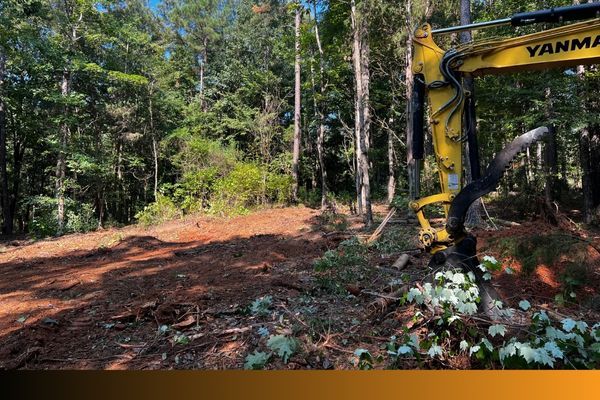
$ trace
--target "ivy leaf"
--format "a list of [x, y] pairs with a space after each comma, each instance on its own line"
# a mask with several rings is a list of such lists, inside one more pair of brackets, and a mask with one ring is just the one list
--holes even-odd
[[245, 361], [244, 368], [248, 370], [251, 369], [262, 369], [268, 361], [270, 357], [269, 353], [255, 351], [253, 354], [248, 354]]
[[493, 346], [491, 342], [486, 338], [482, 338], [481, 343], [485, 345], [487, 349], [491, 352], [493, 351]]
[[469, 356], [470, 356], [475, 353], [477, 353], [480, 349], [481, 347], [478, 345], [474, 345], [476, 346], [472, 346], [469, 351]]
[[510, 343], [505, 346], [499, 349], [499, 357], [501, 362], [503, 362], [505, 358], [516, 355], [516, 351], [517, 351], [516, 347], [514, 343]]
[[538, 348], [540, 349], [536, 349], [538, 361], [540, 363], [543, 365], [547, 365], [551, 367], [552, 369], [554, 366], [554, 358], [549, 355], [548, 351], [544, 348]]
[[561, 349], [557, 346], [556, 342], [552, 341], [545, 343], [544, 347], [552, 356], [553, 357], [562, 359], [564, 355]]
[[284, 363], [286, 363], [291, 355], [296, 351], [297, 347], [297, 343], [294, 338], [289, 338], [283, 335], [271, 335], [267, 342], [267, 346], [283, 359]]
[[576, 324], [577, 329], [582, 333], [585, 333], [586, 329], [587, 329], [588, 325], [586, 322], [582, 321], [577, 321]]
[[442, 356], [442, 350], [441, 346], [437, 345], [432, 345], [429, 349], [428, 351], [428, 355], [433, 358], [433, 357], [438, 356]]
[[533, 349], [527, 344], [522, 344], [519, 348], [519, 353], [525, 360], [528, 364], [532, 362], [535, 362], [537, 358], [537, 352]]
[[494, 337], [499, 334], [499, 335], [504, 336], [506, 332], [506, 328], [504, 325], [500, 324], [494, 324], [496, 325], [491, 325], [488, 330], [488, 334]]
[[576, 322], [572, 319], [570, 318], [566, 318], [561, 321], [563, 325], [563, 330], [567, 332], [569, 332], [576, 326]]
[[519, 306], [522, 310], [526, 311], [531, 308], [531, 304], [526, 300], [522, 300], [519, 302]]
[[270, 335], [268, 328], [264, 327], [260, 327], [258, 330], [258, 334], [262, 337], [266, 337]]

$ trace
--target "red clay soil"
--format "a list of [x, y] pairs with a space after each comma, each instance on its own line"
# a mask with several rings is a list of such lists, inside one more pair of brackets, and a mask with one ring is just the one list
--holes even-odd
[[[306, 285], [304, 271], [311, 268], [313, 259], [338, 244], [327, 239], [316, 227], [318, 212], [307, 208], [269, 209], [230, 220], [204, 217], [170, 222], [153, 228], [130, 227], [44, 240], [33, 243], [5, 243], [0, 258], [0, 369], [17, 368], [165, 368], [185, 362], [179, 356], [189, 357], [189, 352], [180, 354], [172, 341], [173, 333], [160, 335], [161, 325], [182, 329], [196, 328], [192, 343], [184, 348], [194, 347], [211, 354], [198, 360], [186, 360], [189, 368], [241, 368], [240, 355], [245, 352], [243, 342], [236, 340], [236, 320], [227, 316], [238, 312], [252, 300], [268, 293], [282, 299], [296, 295]], [[220, 340], [215, 331], [228, 334], [228, 341]]]
[[[413, 308], [399, 307], [374, 316], [367, 312], [374, 298], [368, 292], [385, 292], [399, 276], [390, 266], [402, 252], [384, 255], [371, 247], [366, 276], [355, 275], [357, 294], [351, 290], [332, 293], [315, 290], [319, 286], [312, 262], [356, 231], [360, 221], [350, 218], [354, 232], [327, 232], [319, 211], [299, 207], [265, 210], [232, 219], [197, 217], [174, 221], [146, 229], [135, 226], [37, 241], [0, 242], [0, 369], [160, 369], [183, 368], [221, 369], [243, 368], [246, 356], [254, 351], [266, 351], [267, 336], [277, 334], [301, 339], [301, 349], [286, 363], [273, 355], [265, 367], [272, 369], [355, 368], [354, 349], [365, 348], [375, 354], [385, 355], [385, 345], [391, 336], [403, 335], [414, 315]], [[520, 299], [530, 299], [535, 306], [556, 308], [553, 296], [564, 291], [561, 275], [569, 258], [568, 253], [553, 265], [538, 265], [532, 274], [522, 273], [518, 260], [504, 259], [503, 263], [515, 269], [515, 274], [498, 273], [495, 281], [506, 305], [517, 308]], [[556, 232], [556, 227], [533, 222], [502, 230], [477, 232], [480, 253], [503, 258], [491, 239], [505, 237], [519, 237], [523, 242], [536, 235]], [[598, 239], [591, 234], [585, 236], [595, 244], [588, 248], [591, 262], [588, 281], [577, 289], [577, 299], [600, 312], [600, 256]], [[410, 266], [400, 272], [414, 282], [427, 274], [427, 256], [412, 255]], [[267, 295], [272, 297], [271, 313], [262, 316], [249, 312], [248, 306], [256, 299]], [[444, 368], [470, 368], [469, 359], [456, 358], [445, 363], [437, 362], [419, 367]], [[416, 237], [417, 226], [407, 225], [401, 227], [409, 237]], [[386, 213], [385, 206], [376, 210], [380, 219]], [[403, 368], [417, 368], [408, 362]]]
[[[556, 295], [561, 294], [567, 296], [565, 292], [564, 277], [570, 264], [573, 260], [573, 254], [561, 254], [551, 266], [540, 262], [531, 273], [524, 273], [520, 260], [511, 256], [505, 257], [493, 246], [493, 241], [503, 238], [516, 238], [520, 241], [526, 243], [534, 237], [557, 234], [565, 234], [565, 240], [574, 241], [585, 247], [587, 254], [586, 264], [588, 269], [586, 279], [574, 288], [578, 303], [582, 301], [595, 303], [600, 292], [600, 250], [600, 241], [589, 231], [581, 230], [577, 232], [562, 231], [556, 226], [537, 220], [526, 222], [520, 225], [495, 231], [481, 231], [476, 233], [478, 240], [478, 247], [481, 254], [493, 255], [501, 261], [504, 268], [509, 267], [514, 273], [508, 274], [503, 271], [495, 274], [495, 282], [501, 295], [509, 305], [516, 306], [521, 299], [537, 299], [539, 303], [546, 304], [553, 303]], [[586, 245], [585, 241], [591, 244]], [[597, 307], [592, 304], [593, 308]]]

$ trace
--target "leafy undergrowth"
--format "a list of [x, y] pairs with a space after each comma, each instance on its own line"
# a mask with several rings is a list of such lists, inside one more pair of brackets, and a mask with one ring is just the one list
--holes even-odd
[[[257, 328], [258, 341], [245, 358], [245, 368], [285, 368], [291, 359], [294, 368], [302, 365], [309, 368], [357, 368], [361, 369], [426, 368], [538, 369], [542, 368], [583, 369], [598, 368], [600, 361], [600, 325], [597, 314], [583, 307], [573, 308], [575, 299], [571, 297], [569, 309], [559, 301], [550, 304], [526, 295], [512, 296], [507, 303], [496, 301], [498, 315], [493, 321], [479, 312], [480, 292], [473, 273], [447, 268], [432, 270], [425, 267], [427, 257], [413, 257], [411, 265], [402, 272], [388, 267], [404, 249], [412, 248], [413, 228], [397, 226], [390, 229], [374, 244], [367, 246], [355, 237], [342, 241], [336, 249], [329, 250], [314, 263], [314, 284], [311, 290], [286, 307], [276, 310], [265, 298], [256, 300], [250, 305], [251, 313], [264, 319], [264, 325]], [[559, 241], [558, 235], [526, 244], [552, 245], [554, 254], [544, 254], [535, 247], [517, 254], [549, 262], [563, 256], [566, 251], [576, 258], [573, 248], [581, 244], [576, 240]], [[480, 266], [483, 279], [495, 281], [507, 276], [527, 274], [527, 270], [515, 271], [490, 256], [482, 256]], [[375, 299], [392, 299], [383, 309], [372, 308]], [[400, 286], [405, 288], [401, 297], [392, 298]], [[498, 245], [496, 251], [505, 252], [506, 248]], [[266, 304], [268, 312], [264, 313], [260, 304]]]

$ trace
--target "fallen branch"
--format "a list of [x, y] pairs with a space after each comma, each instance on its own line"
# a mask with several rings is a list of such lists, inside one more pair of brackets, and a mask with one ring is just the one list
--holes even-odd
[[407, 293], [409, 289], [409, 285], [404, 285], [390, 294], [385, 294], [363, 291], [363, 293], [371, 295], [378, 297], [378, 298], [370, 303], [367, 308], [372, 316], [379, 315], [383, 313], [391, 306], [400, 301], [403, 296]]
[[391, 218], [395, 213], [396, 212], [396, 208], [392, 208], [381, 223], [373, 233], [366, 241], [367, 244], [370, 243], [378, 238], [386, 225]]

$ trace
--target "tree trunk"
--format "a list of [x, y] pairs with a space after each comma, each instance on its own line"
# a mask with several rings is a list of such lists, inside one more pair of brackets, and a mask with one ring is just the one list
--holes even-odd
[[2, 215], [3, 219], [2, 226], [2, 234], [12, 234], [13, 230], [13, 217], [10, 204], [10, 196], [8, 186], [7, 157], [7, 135], [6, 114], [5, 105], [3, 99], [3, 88], [6, 64], [6, 60], [1, 48], [0, 49], [0, 178], [1, 182], [0, 187], [0, 204], [2, 208]]
[[405, 24], [407, 32], [406, 51], [406, 58], [405, 81], [406, 90], [405, 94], [406, 98], [406, 136], [407, 158], [407, 164], [409, 197], [412, 201], [419, 197], [420, 187], [420, 165], [419, 160], [414, 159], [412, 150], [413, 146], [413, 129], [412, 100], [414, 84], [414, 78], [412, 70], [412, 56], [414, 34], [413, 30], [412, 11], [412, 0], [406, 0], [406, 19]]
[[318, 120], [317, 137], [317, 153], [321, 177], [321, 187], [322, 191], [321, 202], [321, 208], [324, 209], [328, 206], [327, 193], [328, 195], [327, 177], [327, 173], [324, 162], [324, 137], [325, 133], [324, 114], [322, 104], [325, 97], [324, 72], [324, 54], [320, 39], [318, 27], [316, 1], [314, 0], [312, 4], [315, 21], [315, 37], [319, 53], [320, 87], [320, 101], [316, 103], [317, 116]]
[[292, 193], [292, 197], [293, 201], [298, 201], [299, 173], [300, 146], [301, 140], [301, 69], [300, 64], [301, 60], [300, 49], [300, 36], [301, 14], [301, 5], [296, 3], [295, 22], [295, 90], [294, 113], [294, 131], [292, 163], [292, 176], [293, 180]]
[[387, 195], [387, 202], [388, 204], [392, 203], [395, 195], [396, 180], [395, 175], [395, 156], [393, 136], [393, 132], [390, 128], [388, 131], [388, 172]]
[[582, 179], [583, 201], [583, 219], [586, 224], [593, 222], [593, 199], [592, 184], [590, 162], [590, 133], [588, 128], [585, 127], [580, 130], [579, 144], [580, 162], [582, 169]]
[[151, 130], [152, 144], [153, 157], [154, 165], [154, 185], [153, 192], [155, 202], [157, 199], [158, 177], [159, 172], [158, 157], [158, 152], [156, 135], [154, 127], [153, 110], [153, 103], [152, 99], [153, 93], [153, 87], [151, 86], [149, 102], [150, 132]]
[[[594, 152], [598, 146], [598, 138], [594, 136], [594, 132], [589, 124], [580, 129], [579, 145], [580, 161], [582, 173], [583, 209], [583, 217], [584, 223], [589, 224], [595, 222], [594, 210], [597, 204], [595, 192], [599, 192], [595, 187], [595, 182], [598, 178], [598, 166], [594, 164]], [[577, 67], [577, 74], [580, 80], [585, 79], [585, 67], [581, 65]], [[586, 103], [582, 100], [581, 109], [584, 114], [586, 111]], [[579, 91], [577, 95], [581, 100], [584, 94]]]
[[555, 125], [549, 124], [548, 128], [549, 130], [548, 140], [546, 142], [544, 150], [544, 163], [543, 161], [545, 177], [545, 201], [547, 205], [551, 204], [555, 197], [559, 195], [557, 184], [558, 169], [557, 162], [557, 151]]
[[357, 168], [356, 173], [357, 195], [358, 210], [364, 217], [366, 227], [372, 224], [372, 214], [370, 198], [369, 161], [368, 155], [369, 145], [370, 113], [369, 110], [369, 75], [368, 66], [369, 49], [366, 36], [367, 30], [366, 19], [357, 15], [355, 0], [351, 0], [351, 14], [353, 34], [353, 61], [355, 81], [355, 124], [356, 152]]
[[[464, 158], [464, 162], [466, 183], [471, 183], [474, 179], [478, 179], [478, 175], [474, 177], [471, 164], [471, 152], [478, 153], [476, 137], [476, 130], [477, 124], [476, 120], [474, 94], [475, 94], [474, 81], [472, 76], [465, 76], [463, 79], [463, 86], [465, 91], [470, 93], [470, 100], [466, 102], [466, 106], [471, 108], [466, 114], [465, 123], [465, 127], [472, 130], [472, 139], [468, 141]], [[481, 201], [476, 201], [471, 204], [468, 210], [465, 221], [466, 225], [472, 227], [482, 225], [481, 212]], [[466, 25], [471, 23], [471, 0], [460, 0], [460, 25]], [[472, 39], [471, 31], [464, 31], [460, 33], [460, 43], [469, 43]], [[479, 166], [473, 166], [475, 169]]]
[[[65, 188], [66, 166], [67, 142], [68, 144], [69, 129], [68, 122], [64, 120], [60, 123], [59, 142], [59, 148], [56, 167], [56, 185], [57, 207], [57, 235], [61, 235], [64, 233], [65, 201]], [[61, 95], [66, 98], [70, 93], [70, 74], [66, 67], [63, 71], [61, 82]], [[65, 119], [68, 113], [66, 106], [64, 109], [64, 117]]]

